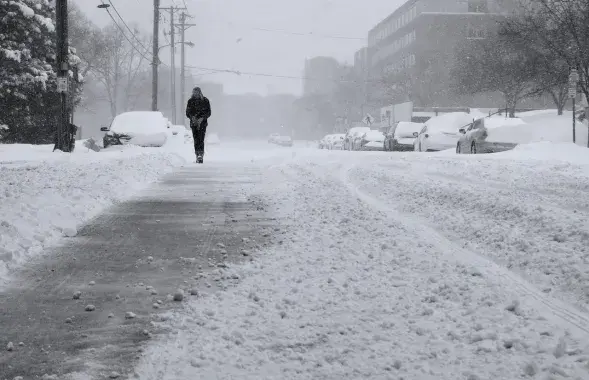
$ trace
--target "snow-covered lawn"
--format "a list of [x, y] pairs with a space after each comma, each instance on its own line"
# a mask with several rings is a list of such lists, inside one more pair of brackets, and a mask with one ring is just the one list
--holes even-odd
[[[265, 180], [257, 190], [272, 207], [287, 215], [275, 230], [277, 244], [260, 252], [253, 262], [230, 268], [219, 275], [242, 279], [228, 290], [187, 302], [184, 310], [171, 314], [168, 324], [175, 332], [152, 343], [136, 371], [140, 379], [337, 379], [486, 380], [589, 378], [589, 316], [550, 296], [553, 290], [579, 300], [586, 273], [589, 203], [589, 164], [544, 161], [524, 149], [495, 156], [449, 157], [444, 154], [370, 154], [299, 149], [291, 159], [272, 165], [265, 163]], [[488, 257], [529, 275], [550, 268], [549, 277], [557, 281], [552, 291], [534, 287], [539, 278], [524, 279]]]
[[[167, 148], [114, 147], [100, 152], [91, 151], [79, 144], [73, 154], [52, 152], [52, 146], [11, 145], [0, 145], [0, 244], [0, 285], [6, 282], [10, 270], [56, 241], [59, 237], [75, 235], [78, 226], [96, 215], [105, 208], [130, 196], [165, 173], [186, 162], [186, 149], [183, 143], [173, 141]], [[175, 140], [183, 141], [182, 137]]]

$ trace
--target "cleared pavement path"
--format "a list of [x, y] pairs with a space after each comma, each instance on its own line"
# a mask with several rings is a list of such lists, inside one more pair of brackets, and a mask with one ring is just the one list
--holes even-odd
[[[82, 373], [97, 378], [107, 378], [114, 370], [123, 376], [132, 373], [133, 364], [142, 352], [142, 343], [158, 332], [151, 322], [162, 317], [160, 312], [182, 304], [165, 297], [181, 287], [186, 290], [185, 297], [191, 297], [190, 290], [196, 287], [201, 291], [211, 291], [215, 285], [205, 284], [204, 273], [231, 261], [243, 260], [268, 240], [269, 235], [259, 232], [274, 223], [252, 192], [256, 181], [261, 181], [261, 174], [255, 167], [218, 164], [206, 164], [202, 166], [188, 166], [164, 179], [140, 196], [112, 208], [82, 228], [76, 237], [64, 239], [62, 246], [57, 247], [30, 264], [17, 275], [18, 280], [0, 295], [0, 379], [12, 379], [17, 376], [29, 379], [55, 374], [59, 378], [81, 378]], [[125, 319], [126, 312], [133, 312], [137, 317]], [[14, 348], [11, 352], [6, 349], [8, 342], [13, 342]], [[75, 291], [81, 291], [80, 299], [72, 299]], [[95, 311], [85, 311], [86, 305], [94, 305]], [[153, 307], [159, 301], [162, 305]]]

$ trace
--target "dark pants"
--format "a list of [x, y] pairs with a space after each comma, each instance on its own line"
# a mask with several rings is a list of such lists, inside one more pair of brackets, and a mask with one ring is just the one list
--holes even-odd
[[198, 157], [198, 155], [204, 156], [205, 134], [206, 136], [206, 127], [197, 128], [193, 126], [192, 130], [194, 143], [195, 153]]

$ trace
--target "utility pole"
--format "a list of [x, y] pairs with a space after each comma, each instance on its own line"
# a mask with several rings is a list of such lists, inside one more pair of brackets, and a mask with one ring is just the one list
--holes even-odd
[[174, 12], [175, 8], [171, 6], [170, 10], [171, 20], [170, 30], [171, 44], [170, 48], [171, 50], [171, 96], [172, 118], [173, 124], [176, 125], [176, 119], [177, 111], [176, 102], [175, 73], [175, 27]]
[[186, 20], [187, 14], [184, 12], [182, 12], [180, 20], [181, 40], [181, 63], [180, 86], [180, 104], [182, 108], [185, 103], [185, 31], [189, 28], [197, 24], [186, 24]]
[[60, 95], [60, 114], [57, 120], [56, 127], [56, 136], [54, 150], [60, 150], [64, 152], [71, 152], [72, 147], [69, 124], [70, 124], [68, 96], [69, 87], [68, 83], [69, 65], [68, 27], [68, 19], [67, 0], [56, 0], [56, 29], [57, 39], [56, 43], [57, 47], [57, 90]]
[[174, 15], [176, 10], [185, 10], [185, 7], [172, 7], [166, 8], [158, 8], [161, 10], [166, 10], [170, 12], [171, 24], [170, 29], [171, 45], [170, 43], [171, 53], [171, 102], [172, 120], [173, 124], [176, 124], [177, 110], [176, 104], [175, 69], [175, 20]]
[[158, 111], [158, 76], [159, 54], [159, 28], [160, 0], [154, 0], [154, 9], [153, 32], [152, 71], [152, 111]]

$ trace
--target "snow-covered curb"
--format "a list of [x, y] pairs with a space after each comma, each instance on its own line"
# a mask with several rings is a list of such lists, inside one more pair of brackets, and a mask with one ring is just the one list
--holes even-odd
[[161, 176], [187, 161], [180, 155], [165, 149], [145, 149], [133, 147], [96, 153], [82, 148], [71, 154], [50, 153], [47, 147], [17, 146], [0, 146], [0, 249], [0, 285], [6, 282], [10, 270], [43, 250], [62, 236], [74, 236], [79, 226], [112, 204], [124, 200]]

